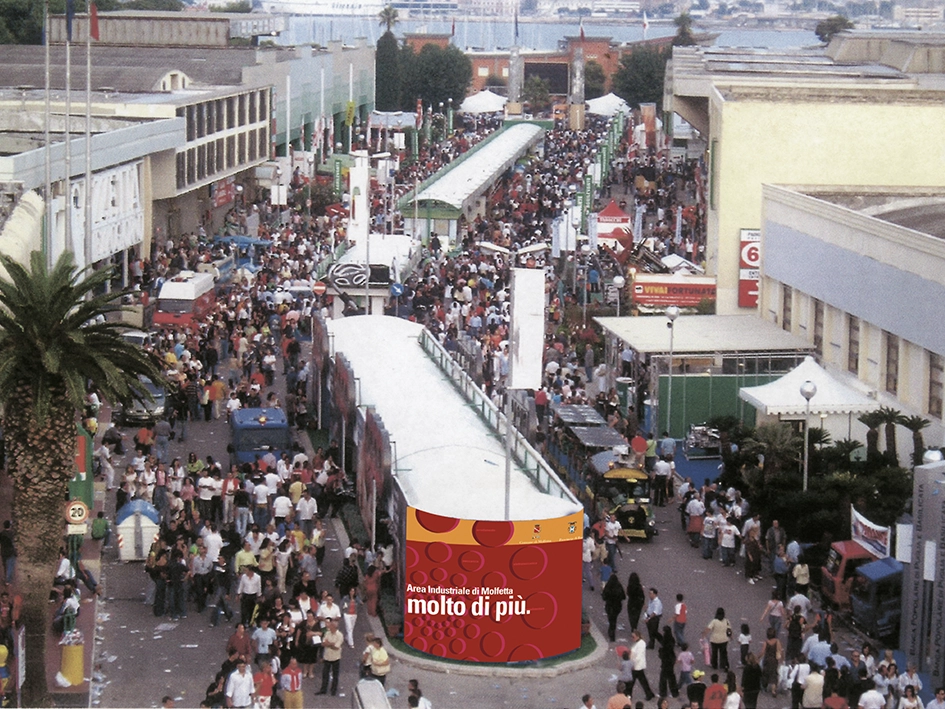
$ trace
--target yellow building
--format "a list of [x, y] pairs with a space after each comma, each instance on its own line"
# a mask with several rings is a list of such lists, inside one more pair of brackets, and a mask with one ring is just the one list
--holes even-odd
[[666, 75], [665, 110], [678, 113], [707, 138], [707, 273], [717, 276], [717, 311], [721, 314], [741, 312], [757, 306], [758, 248], [743, 248], [762, 225], [762, 185], [773, 184], [945, 187], [945, 130], [945, 76], [933, 72], [943, 70], [944, 36], [900, 33], [885, 36], [861, 32], [839, 34], [828, 48], [778, 51], [731, 48], [676, 47]]

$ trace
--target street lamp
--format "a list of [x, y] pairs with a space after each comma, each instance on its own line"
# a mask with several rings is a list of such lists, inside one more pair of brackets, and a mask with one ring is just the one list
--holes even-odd
[[624, 277], [620, 275], [614, 277], [612, 282], [616, 290], [617, 303], [616, 312], [616, 316], [619, 317], [620, 315], [620, 301], [621, 291], [625, 285], [626, 281]]
[[667, 326], [670, 331], [670, 342], [668, 368], [668, 397], [667, 402], [666, 431], [671, 433], [671, 416], [672, 394], [673, 357], [674, 343], [674, 323], [680, 313], [679, 307], [675, 305], [671, 305], [666, 308], [665, 314], [667, 318]]
[[589, 256], [591, 249], [590, 245], [586, 242], [581, 246], [581, 250], [583, 257], [584, 270], [582, 282], [583, 297], [582, 316], [582, 326], [586, 328], [587, 298], [588, 288], [589, 286], [588, 282]]
[[817, 388], [814, 382], [807, 380], [800, 386], [800, 392], [806, 401], [806, 405], [804, 435], [803, 476], [803, 491], [807, 492], [808, 486], [809, 454], [809, 427], [808, 423], [810, 412], [810, 401], [817, 392]]

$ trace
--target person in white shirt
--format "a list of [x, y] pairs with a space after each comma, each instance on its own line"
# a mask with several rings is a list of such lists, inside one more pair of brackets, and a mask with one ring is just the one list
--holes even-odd
[[581, 702], [582, 702], [578, 709], [596, 709], [596, 705], [594, 703], [592, 695], [588, 694], [582, 695]]
[[861, 694], [858, 703], [859, 709], [884, 709], [886, 705], [886, 699], [870, 684], [870, 688]]
[[938, 687], [936, 690], [934, 699], [929, 702], [926, 706], [926, 709], [945, 709], [945, 687]]
[[650, 687], [645, 673], [646, 667], [646, 643], [643, 639], [641, 633], [637, 630], [633, 630], [631, 634], [631, 639], [630, 658], [632, 666], [632, 678], [626, 689], [626, 693], [628, 697], [632, 695], [633, 688], [638, 681], [645, 692], [646, 701], [651, 701], [655, 696]]
[[317, 514], [318, 510], [317, 502], [308, 489], [306, 489], [296, 506], [296, 519], [301, 526], [306, 538], [310, 538], [314, 527], [314, 519]]
[[227, 700], [227, 706], [236, 708], [251, 707], [255, 698], [255, 688], [252, 674], [247, 671], [246, 661], [240, 660], [237, 665], [237, 669], [232, 672], [226, 682], [225, 693]]

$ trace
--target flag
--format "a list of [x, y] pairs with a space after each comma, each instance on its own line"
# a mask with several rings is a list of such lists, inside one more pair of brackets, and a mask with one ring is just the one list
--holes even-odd
[[647, 18], [645, 10], [643, 13], [643, 38], [646, 39], [646, 35], [649, 25], [648, 19]]
[[100, 39], [98, 17], [97, 5], [93, 2], [89, 6], [89, 34], [91, 38], [97, 41]]
[[586, 39], [585, 35], [585, 31], [583, 25], [583, 15], [580, 21], [580, 39], [583, 43]]
[[73, 21], [75, 13], [75, 0], [66, 0], [66, 19], [67, 41], [72, 42], [72, 33]]

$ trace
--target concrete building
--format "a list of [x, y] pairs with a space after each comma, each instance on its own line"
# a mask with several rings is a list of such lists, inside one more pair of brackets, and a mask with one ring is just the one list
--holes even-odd
[[[66, 121], [66, 47], [51, 46], [51, 243], [53, 254], [69, 247], [83, 266], [123, 252], [122, 261], [149, 256], [152, 237], [159, 241], [204, 227], [210, 233], [219, 228], [242, 188], [269, 187], [274, 179], [286, 183], [299, 163], [310, 170], [333, 151], [337, 141], [347, 150], [354, 132], [374, 106], [374, 51], [363, 43], [353, 47], [334, 42], [330, 47], [250, 47], [254, 33], [269, 34], [279, 24], [262, 16], [192, 15], [121, 12], [100, 15], [100, 40], [91, 45], [92, 238], [86, 239], [85, 196], [86, 26], [84, 17], [77, 18], [73, 36], [84, 41], [72, 47], [70, 120]], [[0, 171], [9, 203], [20, 193], [45, 186], [44, 47], [0, 45], [5, 70], [0, 80], [0, 117], [5, 145]], [[68, 122], [72, 207], [67, 207], [65, 133]], [[136, 40], [145, 27], [167, 45]], [[273, 160], [281, 154], [287, 169], [278, 177]], [[50, 34], [55, 38], [64, 29], [53, 23]], [[66, 221], [71, 222], [71, 244], [66, 243]]]
[[741, 258], [747, 245], [742, 238], [762, 225], [762, 186], [766, 184], [837, 185], [926, 188], [945, 186], [940, 157], [945, 149], [945, 134], [940, 129], [945, 116], [944, 36], [912, 33], [844, 32], [825, 49], [775, 51], [734, 48], [676, 47], [667, 71], [664, 109], [681, 115], [705, 137], [708, 143], [707, 273], [717, 278], [717, 313], [736, 313], [757, 307], [757, 291], [751, 283], [757, 267]]
[[[928, 445], [944, 445], [943, 400], [945, 393], [945, 331], [940, 326], [945, 292], [945, 188], [871, 188], [860, 186], [835, 186], [795, 187], [764, 185], [763, 204], [760, 309], [761, 317], [810, 342], [818, 359], [829, 371], [889, 407], [930, 420], [931, 424], [923, 433]], [[914, 445], [908, 434], [897, 438], [899, 461], [908, 466]], [[866, 427], [854, 421], [852, 436], [865, 441]]]

